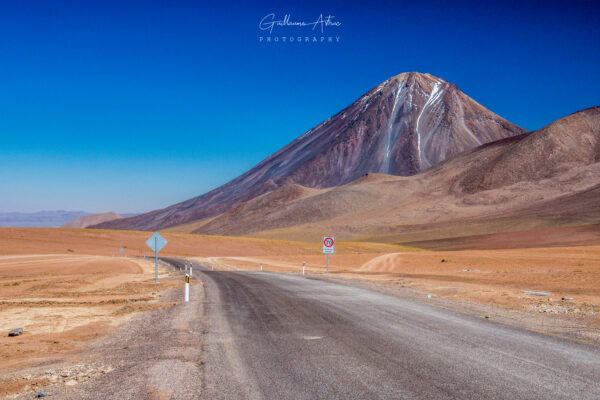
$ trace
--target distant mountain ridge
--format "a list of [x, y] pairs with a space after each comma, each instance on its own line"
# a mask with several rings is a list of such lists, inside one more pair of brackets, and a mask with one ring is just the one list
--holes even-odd
[[294, 184], [316, 189], [336, 187], [353, 181], [368, 173], [382, 173], [404, 176], [415, 175], [453, 156], [486, 143], [524, 133], [523, 129], [499, 117], [464, 94], [453, 84], [431, 75], [413, 72], [396, 75], [371, 90], [348, 107], [304, 134], [245, 173], [211, 192], [169, 207], [134, 217], [115, 220], [92, 226], [93, 228], [155, 230], [189, 223], [214, 217], [250, 200], [284, 186]]
[[[82, 211], [48, 210], [44, 211], [40, 211], [27, 213], [28, 212], [0, 212], [0, 227], [60, 227], [76, 219], [87, 216], [94, 215], [93, 213]], [[128, 213], [120, 215], [118, 217], [125, 217], [139, 215], [139, 213]]]
[[58, 210], [54, 211], [41, 211], [28, 213], [20, 212], [8, 212], [0, 213], [0, 227], [59, 227], [72, 220], [90, 214], [89, 212], [81, 211], [73, 211]]

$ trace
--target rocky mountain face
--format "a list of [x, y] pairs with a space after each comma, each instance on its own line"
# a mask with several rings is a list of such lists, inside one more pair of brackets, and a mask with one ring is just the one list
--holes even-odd
[[316, 240], [325, 232], [334, 232], [340, 240], [363, 240], [386, 241], [397, 243], [504, 232], [579, 226], [589, 226], [580, 232], [586, 240], [598, 240], [600, 216], [600, 106], [569, 115], [537, 131], [499, 140], [458, 155], [414, 176], [403, 177], [380, 174], [370, 174], [348, 184], [331, 188], [312, 189], [293, 184], [283, 186], [236, 206], [193, 229], [193, 233], [224, 235], [239, 235], [296, 240]]
[[106, 222], [92, 227], [99, 228], [151, 230], [175, 226], [216, 216], [237, 205], [284, 185], [296, 184], [311, 188], [323, 188], [339, 186], [372, 172], [404, 176], [417, 174], [455, 155], [486, 143], [521, 134], [524, 130], [499, 117], [461, 92], [455, 85], [428, 74], [404, 73], [387, 80], [364, 95], [344, 110], [310, 130], [242, 175], [206, 194], [163, 209], [134, 217]]

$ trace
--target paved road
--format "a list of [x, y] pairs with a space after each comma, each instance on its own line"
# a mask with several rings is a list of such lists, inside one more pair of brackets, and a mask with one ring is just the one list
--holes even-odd
[[212, 399], [523, 399], [600, 399], [600, 348], [507, 327], [488, 320], [468, 316], [365, 290], [298, 276], [255, 272], [221, 272], [205, 270], [195, 276], [205, 282], [207, 325], [203, 353], [203, 398]]

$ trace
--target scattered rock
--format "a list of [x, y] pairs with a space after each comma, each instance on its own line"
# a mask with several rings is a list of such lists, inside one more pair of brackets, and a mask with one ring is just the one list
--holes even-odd
[[489, 319], [490, 317], [486, 315], [485, 318], [485, 319]]
[[546, 297], [550, 296], [550, 293], [545, 292], [527, 291], [522, 291], [522, 293], [530, 295], [540, 296], [544, 296]]
[[38, 392], [36, 397], [39, 398], [45, 397], [47, 396], [47, 392], [46, 394], [45, 390], [41, 390]]
[[70, 376], [70, 371], [64, 371], [60, 373], [60, 376], [64, 378], [66, 378]]
[[12, 330], [11, 330], [8, 335], [9, 337], [13, 337], [18, 336], [23, 334], [23, 329], [21, 328], [17, 328]]
[[449, 261], [446, 259], [442, 259], [441, 261], [442, 263], [447, 262]]
[[569, 297], [562, 297], [562, 300], [573, 300], [573, 298]]

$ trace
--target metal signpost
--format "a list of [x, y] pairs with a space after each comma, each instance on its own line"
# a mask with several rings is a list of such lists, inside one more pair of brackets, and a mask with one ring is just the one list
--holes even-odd
[[331, 236], [325, 236], [324, 235], [322, 245], [323, 243], [322, 253], [327, 255], [327, 262], [326, 273], [330, 272], [329, 271], [329, 258], [330, 254], [334, 254], [335, 246], [335, 237]]
[[158, 254], [161, 249], [169, 242], [157, 232], [156, 232], [145, 242], [155, 253], [155, 283], [158, 283]]

